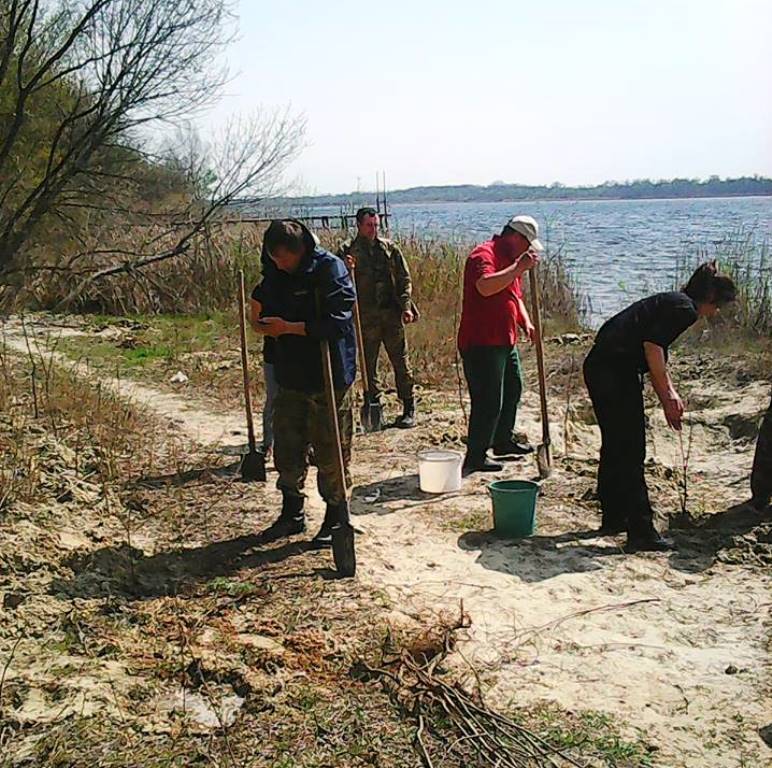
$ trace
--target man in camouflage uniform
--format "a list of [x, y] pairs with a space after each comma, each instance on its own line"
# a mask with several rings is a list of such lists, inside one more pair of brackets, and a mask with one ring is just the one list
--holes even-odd
[[753, 496], [752, 504], [759, 510], [763, 510], [769, 504], [772, 497], [772, 400], [761, 424], [756, 450], [751, 478], [751, 488]]
[[[353, 431], [351, 386], [356, 376], [356, 341], [353, 323], [355, 292], [347, 267], [340, 259], [320, 247], [312, 233], [300, 222], [291, 219], [273, 221], [265, 233], [263, 244], [263, 280], [253, 291], [251, 299], [251, 325], [255, 331], [273, 339], [273, 361], [278, 389], [274, 402], [274, 458], [279, 477], [277, 485], [283, 496], [281, 515], [263, 535], [266, 540], [302, 533], [305, 529], [303, 489], [307, 474], [309, 445], [313, 448], [318, 474], [318, 491], [326, 503], [324, 522], [313, 541], [317, 546], [329, 546], [335, 526], [349, 524], [347, 492], [350, 482], [348, 471]], [[337, 470], [338, 455], [323, 380], [322, 344], [329, 344], [347, 487], [341, 488]]]
[[379, 216], [375, 209], [367, 207], [356, 212], [357, 236], [343, 244], [338, 254], [354, 270], [362, 328], [365, 361], [369, 383], [369, 389], [366, 405], [380, 405], [381, 388], [378, 376], [378, 360], [382, 344], [385, 348], [394, 371], [398, 396], [403, 405], [403, 413], [394, 424], [401, 428], [412, 428], [415, 424], [414, 380], [410, 365], [404, 325], [417, 321], [418, 312], [412, 300], [412, 282], [406, 261], [398, 246], [389, 240], [379, 236]]

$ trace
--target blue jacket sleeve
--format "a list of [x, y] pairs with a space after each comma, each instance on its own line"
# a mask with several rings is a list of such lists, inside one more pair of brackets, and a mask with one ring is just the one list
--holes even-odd
[[340, 258], [334, 257], [323, 261], [319, 268], [316, 288], [319, 302], [319, 311], [316, 318], [306, 322], [306, 336], [319, 340], [325, 339], [332, 340], [344, 337], [351, 327], [355, 297], [353, 284], [345, 264]]

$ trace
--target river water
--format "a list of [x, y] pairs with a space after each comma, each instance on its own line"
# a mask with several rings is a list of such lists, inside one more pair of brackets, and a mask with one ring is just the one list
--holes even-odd
[[767, 258], [762, 265], [763, 244], [772, 240], [772, 197], [627, 201], [570, 201], [548, 202], [399, 204], [390, 206], [392, 231], [470, 242], [483, 240], [499, 230], [511, 215], [528, 213], [538, 220], [548, 252], [560, 251], [587, 300], [587, 320], [594, 325], [648, 292], [671, 289], [675, 284], [680, 265], [691, 264], [704, 257], [750, 260], [767, 277], [772, 277], [772, 264]]

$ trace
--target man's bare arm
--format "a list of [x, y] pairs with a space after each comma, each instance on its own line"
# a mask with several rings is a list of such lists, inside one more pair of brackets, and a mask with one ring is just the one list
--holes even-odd
[[487, 297], [494, 295], [504, 290], [516, 279], [537, 264], [539, 259], [537, 254], [528, 251], [511, 264], [502, 270], [480, 277], [475, 284], [478, 291], [482, 296]]

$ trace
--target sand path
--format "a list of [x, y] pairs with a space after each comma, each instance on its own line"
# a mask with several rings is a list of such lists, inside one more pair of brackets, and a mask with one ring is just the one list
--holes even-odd
[[[416, 487], [413, 437], [393, 431], [360, 438], [354, 472], [355, 485], [383, 491], [375, 503], [364, 502], [367, 492], [355, 491], [353, 510], [362, 535], [358, 538], [359, 578], [390, 595], [396, 614], [458, 609], [460, 600], [474, 622], [460, 653], [490, 684], [489, 701], [525, 705], [547, 700], [574, 711], [592, 709], [620, 717], [661, 745], [654, 762], [666, 766], [772, 766], [772, 754], [758, 733], [771, 722], [769, 637], [772, 576], [758, 567], [714, 563], [695, 569], [668, 555], [623, 555], [619, 540], [570, 534], [588, 527], [586, 511], [550, 499], [570, 477], [560, 469], [546, 485], [540, 505], [565, 524], [565, 533], [518, 542], [499, 541], [481, 533], [451, 531], [427, 521], [451, 507], [479, 514], [490, 505], [481, 480], [468, 481], [459, 495], [427, 499]], [[768, 388], [753, 383], [738, 393], [711, 392], [710, 408], [702, 410], [694, 432], [693, 465], [716, 484], [715, 509], [743, 497], [742, 481], [750, 466], [752, 445], [731, 442], [724, 418], [745, 409], [750, 420], [766, 401]], [[214, 413], [184, 394], [174, 395], [129, 380], [104, 378], [101, 382], [121, 396], [146, 405], [193, 441], [212, 446], [233, 446], [244, 442], [243, 415], [239, 412]], [[654, 454], [662, 465], [672, 464], [678, 447], [655, 418]], [[578, 461], [596, 451], [598, 438], [594, 429], [577, 424]], [[524, 399], [522, 426], [537, 435], [537, 402], [532, 394]], [[28, 345], [15, 326], [7, 325], [5, 344], [24, 354]], [[451, 410], [433, 419], [432, 430], [440, 430], [459, 416]], [[320, 513], [321, 499], [310, 493], [312, 516]], [[45, 346], [43, 335], [52, 331], [32, 326], [30, 332]], [[93, 371], [80, 364], [77, 372], [93, 377]], [[530, 471], [516, 464], [515, 476]]]

